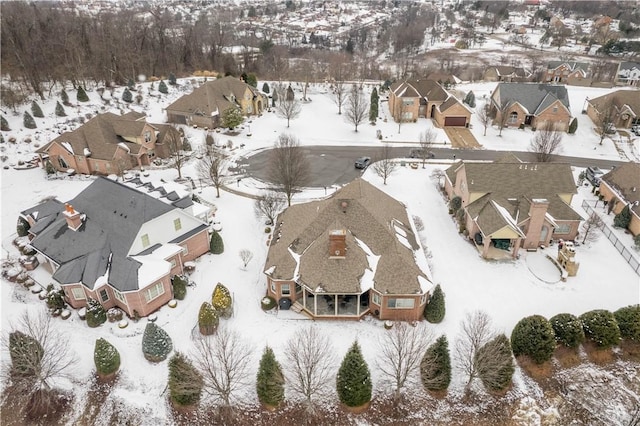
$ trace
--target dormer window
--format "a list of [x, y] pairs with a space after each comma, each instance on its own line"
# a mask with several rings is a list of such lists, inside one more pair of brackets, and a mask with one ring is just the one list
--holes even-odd
[[150, 244], [149, 234], [145, 234], [141, 236], [141, 241], [143, 248], [145, 248], [149, 246]]
[[145, 131], [144, 133], [144, 137], [145, 143], [149, 143], [151, 140], [151, 132], [149, 131]]

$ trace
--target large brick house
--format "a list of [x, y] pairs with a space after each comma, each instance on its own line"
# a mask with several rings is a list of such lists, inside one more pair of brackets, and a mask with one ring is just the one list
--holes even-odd
[[359, 319], [370, 313], [380, 319], [415, 321], [421, 319], [432, 287], [428, 265], [414, 226], [403, 205], [364, 180], [359, 178], [345, 186], [327, 199], [290, 206], [278, 216], [269, 248], [264, 271], [267, 281], [267, 294], [277, 300], [282, 308], [293, 304], [293, 309], [299, 310], [315, 319]]
[[602, 114], [609, 115], [611, 122], [616, 128], [627, 129], [635, 125], [640, 125], [640, 90], [632, 90], [620, 90], [595, 98], [586, 100], [587, 106], [586, 113], [596, 125], [601, 121]]
[[547, 63], [547, 67], [544, 77], [544, 82], [571, 84], [575, 81], [580, 81], [586, 79], [589, 75], [589, 64], [585, 63], [577, 62], [551, 61]]
[[30, 244], [44, 259], [44, 267], [50, 269], [52, 281], [63, 289], [66, 301], [74, 308], [85, 307], [89, 298], [96, 300], [106, 309], [119, 307], [131, 317], [149, 315], [173, 298], [171, 277], [183, 273], [185, 262], [192, 261], [209, 250], [208, 225], [182, 209], [162, 201], [122, 183], [100, 177], [74, 198], [66, 203], [52, 199], [22, 212], [21, 217], [29, 223]]
[[604, 175], [601, 179], [599, 188], [600, 194], [608, 204], [608, 211], [614, 214], [618, 214], [627, 205], [629, 205], [631, 214], [631, 221], [628, 227], [629, 231], [635, 236], [640, 234], [640, 163], [629, 162], [615, 168]]
[[169, 122], [180, 124], [195, 125], [202, 127], [215, 128], [220, 125], [220, 118], [224, 111], [230, 108], [239, 108], [245, 116], [258, 115], [268, 106], [268, 98], [261, 92], [236, 77], [228, 76], [206, 82], [191, 93], [181, 97], [167, 107], [166, 111]]
[[63, 133], [36, 151], [43, 163], [48, 160], [57, 171], [67, 171], [71, 169], [80, 174], [97, 174], [101, 175], [118, 174], [137, 166], [146, 166], [156, 157], [167, 158], [178, 144], [182, 144], [179, 132], [170, 125], [147, 123], [142, 113], [130, 112], [121, 116], [111, 113], [98, 114], [75, 130]]
[[566, 87], [559, 85], [555, 85], [535, 83], [499, 83], [491, 96], [491, 104], [490, 111], [496, 122], [501, 123], [504, 116], [504, 127], [518, 127], [522, 125], [534, 128], [540, 127], [547, 123], [552, 123], [558, 131], [567, 131], [572, 117], [570, 109], [569, 99]]
[[511, 66], [492, 66], [484, 70], [483, 77], [484, 81], [503, 82], [523, 82], [530, 81], [532, 77], [532, 73], [524, 68]]
[[552, 239], [572, 240], [576, 238], [582, 218], [570, 205], [573, 195], [577, 193], [570, 165], [558, 163], [524, 163], [511, 154], [491, 163], [468, 163], [461, 161], [455, 163], [445, 171], [445, 190], [450, 200], [459, 195], [465, 213], [464, 225], [469, 237], [476, 245], [482, 256], [486, 258], [503, 257], [496, 249], [510, 252], [512, 257], [516, 257], [520, 248], [535, 250], [539, 247], [548, 246]]
[[616, 85], [640, 86], [640, 62], [623, 61], [620, 62], [617, 70], [616, 75], [615, 81]]
[[414, 80], [410, 81], [398, 82], [391, 84], [389, 98], [389, 111], [396, 122], [408, 122], [415, 121], [419, 118], [433, 118], [440, 127], [451, 126], [466, 127], [470, 121], [471, 111], [456, 98], [445, 90], [438, 82], [431, 80]]

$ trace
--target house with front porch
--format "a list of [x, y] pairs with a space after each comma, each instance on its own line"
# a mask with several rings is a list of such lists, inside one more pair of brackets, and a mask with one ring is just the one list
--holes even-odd
[[573, 195], [577, 193], [576, 186], [569, 164], [553, 163], [526, 163], [511, 154], [491, 163], [475, 163], [458, 161], [445, 170], [445, 190], [449, 200], [460, 196], [464, 212], [463, 227], [467, 236], [472, 240], [483, 257], [489, 259], [498, 259], [506, 257], [517, 257], [520, 249], [533, 250], [548, 246], [552, 240], [572, 240], [576, 238], [582, 218], [571, 206]]
[[607, 204], [607, 211], [611, 214], [619, 214], [625, 206], [629, 205], [631, 216], [631, 220], [628, 229], [634, 237], [640, 234], [640, 164], [636, 162], [628, 162], [613, 169], [601, 177], [599, 188], [600, 195]]
[[636, 90], [632, 89], [628, 90], [619, 90], [592, 99], [586, 98], [586, 113], [597, 127], [602, 119], [612, 123], [617, 129], [628, 129], [636, 125], [640, 125], [640, 90]]
[[402, 204], [359, 177], [326, 199], [290, 206], [278, 216], [269, 246], [264, 272], [266, 277], [267, 295], [277, 300], [281, 308], [292, 308], [314, 319], [335, 319], [356, 320], [370, 314], [382, 320], [416, 321], [421, 319], [432, 288], [429, 268], [413, 222]]
[[184, 272], [185, 263], [194, 260], [209, 250], [208, 225], [185, 211], [121, 183], [100, 177], [66, 204], [52, 198], [20, 213], [21, 218], [29, 223], [30, 244], [42, 260], [39, 264], [51, 273], [51, 282], [64, 291], [66, 303], [75, 308], [85, 307], [89, 298], [99, 301], [105, 309], [118, 307], [131, 317], [147, 316], [164, 305], [173, 298], [171, 278]]

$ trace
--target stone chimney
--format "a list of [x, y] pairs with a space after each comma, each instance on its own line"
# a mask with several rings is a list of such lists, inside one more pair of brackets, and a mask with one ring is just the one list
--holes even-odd
[[65, 210], [63, 213], [67, 222], [68, 228], [74, 231], [79, 229], [82, 224], [82, 219], [81, 214], [74, 209], [73, 206], [66, 202], [65, 206]]
[[342, 258], [346, 257], [346, 230], [342, 229], [340, 230], [334, 230], [330, 231], [329, 238], [329, 254], [330, 258]]

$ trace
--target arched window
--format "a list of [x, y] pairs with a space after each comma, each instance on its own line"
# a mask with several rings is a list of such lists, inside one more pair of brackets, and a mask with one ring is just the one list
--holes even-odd
[[510, 113], [509, 118], [509, 123], [516, 123], [518, 120], [518, 116], [517, 112], [514, 111]]

